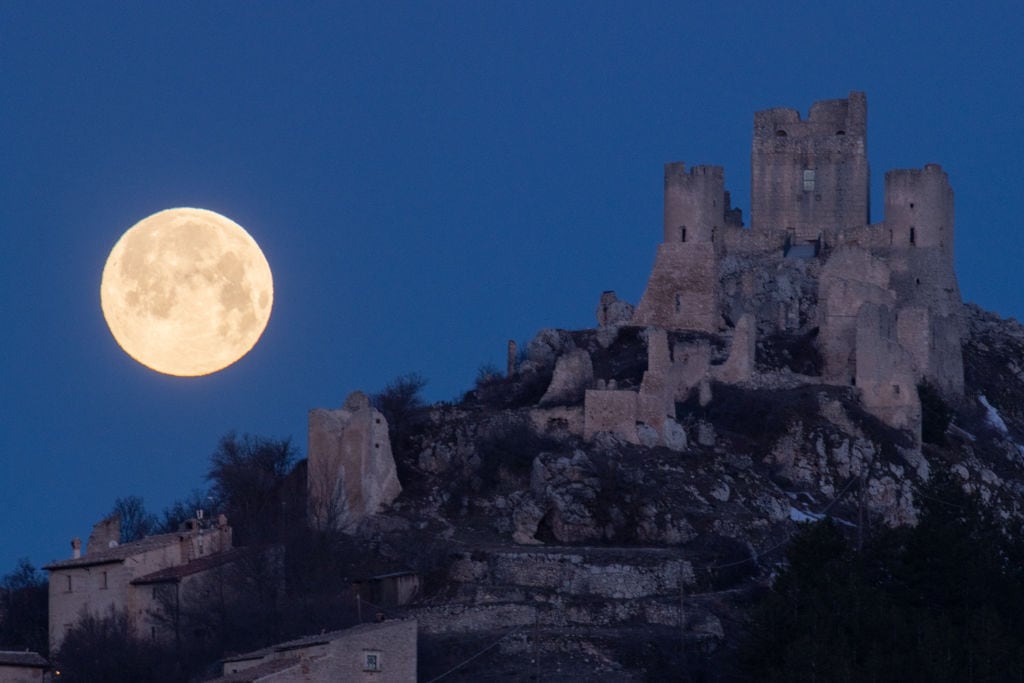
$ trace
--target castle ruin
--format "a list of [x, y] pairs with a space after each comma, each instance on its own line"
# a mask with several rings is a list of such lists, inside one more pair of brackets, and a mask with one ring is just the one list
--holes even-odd
[[[892, 426], [920, 433], [920, 406], [916, 385], [927, 381], [950, 399], [963, 394], [961, 299], [953, 263], [954, 197], [946, 174], [938, 164], [885, 173], [884, 220], [871, 224], [867, 151], [867, 109], [865, 93], [851, 92], [847, 98], [814, 103], [806, 120], [794, 109], [778, 108], [757, 112], [754, 118], [750, 226], [744, 226], [741, 211], [732, 207], [722, 166], [665, 165], [663, 237], [644, 294], [627, 324], [648, 327], [648, 369], [638, 390], [609, 389], [600, 379], [586, 392], [584, 436], [607, 430], [636, 443], [637, 428], [652, 427], [664, 436], [665, 422], [675, 419], [675, 404], [698, 388], [702, 403], [710, 399], [709, 381], [743, 383], [752, 379], [756, 339], [781, 334], [808, 336], [822, 359], [818, 372], [799, 381], [856, 386], [865, 408]], [[726, 362], [713, 363], [710, 339], [724, 339], [729, 350]], [[607, 309], [614, 296], [606, 292], [598, 312], [599, 326], [609, 326]], [[669, 343], [666, 334], [686, 332], [691, 340]]]

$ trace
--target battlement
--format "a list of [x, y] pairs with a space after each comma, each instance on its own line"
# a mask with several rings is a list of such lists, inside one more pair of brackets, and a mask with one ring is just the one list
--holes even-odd
[[740, 210], [731, 208], [730, 194], [724, 189], [724, 170], [722, 166], [697, 165], [687, 171], [684, 162], [673, 162], [665, 165], [664, 218], [664, 242], [703, 243], [713, 242], [717, 231], [725, 226], [742, 227], [742, 215]]
[[858, 227], [869, 223], [869, 170], [866, 152], [866, 96], [860, 92], [851, 92], [848, 98], [817, 102], [811, 107], [807, 120], [802, 120], [797, 110], [785, 108], [769, 109], [755, 113], [752, 155], [751, 220], [753, 230], [787, 230], [795, 241], [815, 241], [824, 233]]
[[849, 142], [866, 136], [867, 128], [867, 116], [866, 95], [862, 92], [852, 91], [846, 99], [835, 99], [816, 102], [812, 105], [807, 119], [803, 121], [798, 110], [787, 108], [773, 108], [756, 112], [754, 120], [754, 137], [756, 146], [758, 140], [766, 140], [775, 143], [786, 143], [801, 139], [825, 137], [840, 138], [839, 142]]

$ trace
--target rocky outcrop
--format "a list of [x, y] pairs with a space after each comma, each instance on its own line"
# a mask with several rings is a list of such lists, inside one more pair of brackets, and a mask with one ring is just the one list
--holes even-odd
[[594, 383], [594, 369], [589, 353], [582, 349], [575, 349], [558, 357], [550, 384], [540, 401], [540, 405], [565, 404], [573, 404], [582, 401], [585, 391]]

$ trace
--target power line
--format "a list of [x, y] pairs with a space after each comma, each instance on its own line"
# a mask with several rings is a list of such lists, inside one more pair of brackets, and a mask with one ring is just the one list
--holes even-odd
[[474, 660], [497, 645], [503, 640], [509, 636], [517, 634], [521, 629], [516, 630], [505, 634], [489, 645], [465, 660], [461, 662], [447, 671], [427, 682], [428, 683], [433, 683], [440, 680], [445, 677]]

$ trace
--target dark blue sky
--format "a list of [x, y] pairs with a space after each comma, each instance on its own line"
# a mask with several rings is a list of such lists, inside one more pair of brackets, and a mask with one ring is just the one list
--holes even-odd
[[[813, 101], [867, 91], [873, 220], [880, 221], [884, 170], [942, 163], [956, 192], [956, 258], [964, 298], [1005, 315], [1024, 318], [1024, 240], [1019, 215], [1024, 99], [1024, 15], [1016, 2], [698, 2], [26, 3], [0, 3], [0, 230], [2, 235], [3, 423], [0, 451], [0, 574], [25, 555], [38, 564], [68, 556], [71, 536], [85, 536], [118, 496], [141, 495], [155, 512], [202, 484], [210, 452], [230, 430], [292, 439], [304, 457], [307, 409], [338, 406], [352, 389], [376, 390], [399, 374], [415, 370], [429, 378], [429, 399], [453, 399], [470, 387], [481, 364], [502, 364], [507, 339], [527, 340], [541, 327], [589, 327], [602, 289], [638, 301], [661, 234], [662, 168], [666, 160], [723, 165], [734, 202], [748, 213], [752, 112], [779, 105], [807, 111]], [[101, 317], [98, 288], [105, 257], [121, 233], [142, 217], [176, 205], [220, 211], [245, 227], [261, 245], [275, 274], [275, 308], [264, 338], [245, 359], [215, 376], [187, 379], [162, 376], [139, 365], [118, 348]]]

